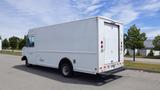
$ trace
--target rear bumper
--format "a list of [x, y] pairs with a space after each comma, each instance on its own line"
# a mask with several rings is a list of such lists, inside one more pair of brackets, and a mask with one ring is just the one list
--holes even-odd
[[109, 75], [120, 72], [121, 71], [125, 70], [124, 67], [120, 67], [112, 70], [99, 73], [96, 74], [106, 75]]

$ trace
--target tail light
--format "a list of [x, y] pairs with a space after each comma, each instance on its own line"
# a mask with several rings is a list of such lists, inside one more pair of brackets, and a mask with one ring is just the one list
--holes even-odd
[[123, 43], [121, 41], [121, 52], [122, 50], [122, 45]]
[[101, 45], [102, 50], [103, 49], [103, 45]]
[[101, 41], [101, 44], [103, 44], [103, 41]]
[[104, 42], [102, 41], [100, 42], [101, 52], [105, 51], [103, 50], [104, 48]]
[[103, 47], [103, 41], [101, 41], [101, 50]]

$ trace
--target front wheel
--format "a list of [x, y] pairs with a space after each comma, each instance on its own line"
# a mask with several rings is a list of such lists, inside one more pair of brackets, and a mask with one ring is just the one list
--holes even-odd
[[61, 74], [65, 77], [69, 77], [73, 76], [73, 69], [71, 64], [69, 63], [63, 63], [60, 68]]

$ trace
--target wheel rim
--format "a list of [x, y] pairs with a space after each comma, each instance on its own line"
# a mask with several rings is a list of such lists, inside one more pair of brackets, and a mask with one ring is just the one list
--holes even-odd
[[69, 74], [70, 72], [70, 68], [69, 67], [65, 65], [64, 67], [63, 65], [62, 71], [65, 76]]

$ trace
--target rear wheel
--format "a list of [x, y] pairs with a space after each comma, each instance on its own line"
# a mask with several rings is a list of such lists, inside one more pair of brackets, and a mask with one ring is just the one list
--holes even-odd
[[71, 64], [69, 63], [62, 63], [60, 68], [61, 74], [65, 77], [69, 77], [73, 76], [73, 69]]
[[28, 63], [28, 60], [25, 60], [25, 66], [29, 67], [33, 66], [32, 65]]

